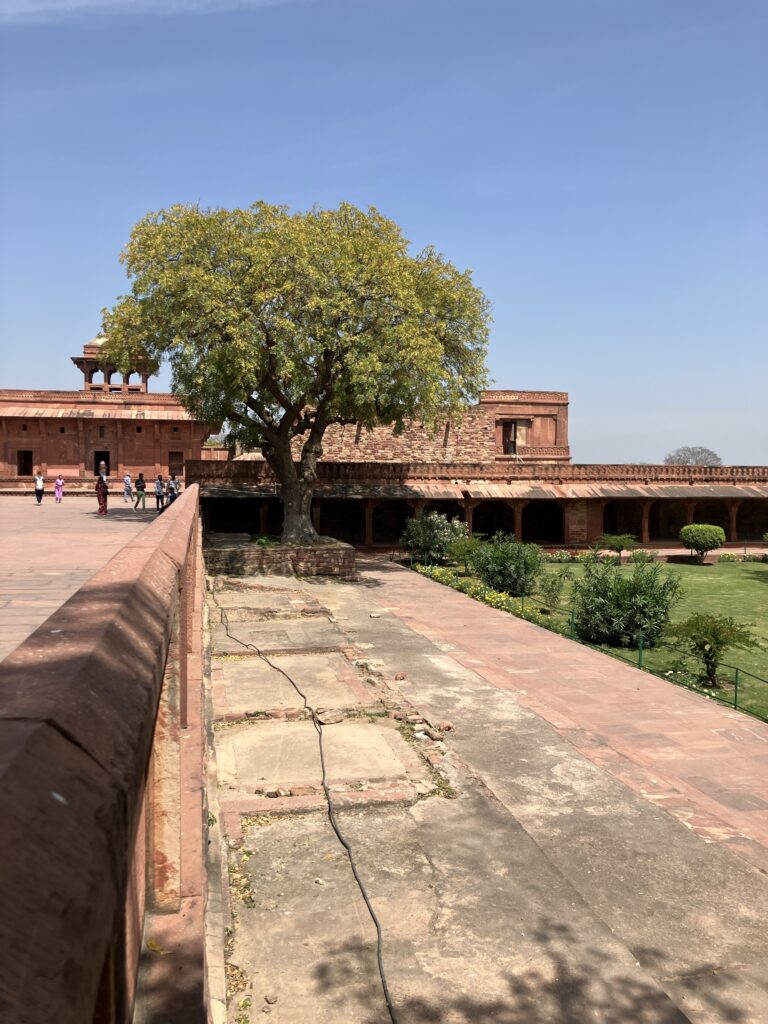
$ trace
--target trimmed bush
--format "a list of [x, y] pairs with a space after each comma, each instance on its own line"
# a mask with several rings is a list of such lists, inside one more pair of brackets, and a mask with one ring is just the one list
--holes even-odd
[[482, 544], [473, 556], [472, 561], [474, 570], [486, 586], [513, 596], [529, 596], [543, 567], [543, 551], [537, 544], [517, 543], [512, 535], [497, 534], [490, 542]]
[[414, 517], [409, 520], [401, 538], [402, 543], [412, 560], [425, 564], [443, 563], [446, 559], [450, 545], [467, 536], [467, 528], [465, 523], [458, 520], [448, 520], [446, 516], [435, 512], [431, 512]]
[[699, 564], [703, 564], [708, 552], [722, 546], [726, 540], [726, 536], [722, 527], [709, 524], [690, 524], [683, 527], [680, 531], [680, 540], [683, 546], [691, 550], [693, 558], [697, 560]]
[[657, 641], [668, 622], [671, 608], [679, 596], [680, 578], [663, 573], [660, 565], [637, 565], [631, 574], [623, 573], [615, 565], [589, 564], [585, 568], [584, 577], [573, 582], [573, 625], [577, 636], [585, 642], [616, 647], [636, 647], [642, 635], [645, 644], [651, 646]]
[[703, 684], [709, 687], [719, 686], [717, 673], [719, 665], [726, 650], [733, 647], [752, 648], [759, 646], [757, 639], [750, 629], [729, 616], [695, 613], [683, 621], [669, 626], [667, 631], [670, 635], [683, 642], [702, 663], [704, 669], [702, 680]]

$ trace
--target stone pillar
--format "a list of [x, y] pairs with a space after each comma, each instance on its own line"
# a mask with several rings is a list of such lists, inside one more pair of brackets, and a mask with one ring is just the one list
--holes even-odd
[[474, 508], [481, 502], [477, 499], [466, 498], [461, 502], [464, 513], [464, 521], [467, 528], [468, 535], [471, 537], [473, 534], [473, 520]]
[[738, 533], [737, 520], [738, 510], [742, 500], [730, 499], [728, 503], [729, 518], [728, 541], [734, 543], [738, 541]]
[[312, 502], [311, 511], [311, 517], [312, 523], [317, 533], [320, 533], [321, 513], [321, 506], [320, 501], [315, 497]]
[[259, 528], [260, 534], [265, 535], [267, 532], [267, 526], [268, 506], [266, 500], [262, 500], [259, 509]]
[[372, 546], [374, 542], [373, 529], [373, 519], [374, 511], [379, 502], [372, 499], [367, 499], [364, 504], [365, 522], [365, 537], [364, 542], [366, 546]]
[[85, 478], [85, 467], [87, 454], [85, 448], [84, 423], [79, 417], [76, 422], [77, 426], [79, 457], [79, 474], [81, 478]]
[[523, 531], [523, 510], [530, 502], [526, 500], [516, 499], [506, 500], [506, 504], [513, 510], [514, 520], [514, 534], [516, 541], [521, 542]]
[[641, 501], [640, 505], [641, 509], [641, 531], [640, 542], [647, 545], [650, 541], [649, 523], [650, 511], [653, 501], [649, 499]]
[[569, 499], [564, 502], [564, 543], [567, 545], [582, 544], [586, 543], [588, 534], [588, 505], [586, 499]]
[[116, 475], [120, 483], [125, 471], [123, 455], [123, 439], [122, 420], [116, 419], [116, 436], [114, 460], [114, 472], [110, 475]]
[[154, 433], [155, 461], [154, 476], [155, 478], [164, 471], [161, 460], [161, 435], [159, 422], [155, 421], [154, 425]]
[[688, 499], [686, 502], [686, 525], [692, 524], [695, 520], [695, 511], [697, 502], [696, 499]]

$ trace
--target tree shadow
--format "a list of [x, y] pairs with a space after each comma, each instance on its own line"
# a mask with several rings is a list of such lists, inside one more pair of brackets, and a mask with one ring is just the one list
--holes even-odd
[[[484, 996], [482, 992], [457, 992], [461, 987], [461, 960], [451, 959], [445, 978], [433, 975], [428, 980], [433, 991], [445, 994], [398, 997], [402, 964], [385, 947], [384, 956], [389, 985], [400, 1024], [585, 1024], [588, 1020], [608, 1024], [688, 1024], [689, 1020], [654, 977], [669, 978], [670, 970], [661, 951], [643, 948], [630, 952], [643, 968], [636, 973], [612, 954], [580, 941], [569, 925], [543, 918], [530, 936], [539, 945], [539, 953], [521, 972], [499, 971], [499, 994]], [[317, 964], [313, 975], [318, 994], [333, 994], [337, 1001], [354, 1000], [360, 1005], [360, 1024], [387, 1024], [390, 1020], [376, 968], [375, 947], [353, 940], [330, 948], [326, 959]], [[746, 1024], [748, 1017], [726, 994], [734, 975], [709, 964], [704, 964], [676, 984], [689, 996], [695, 996], [721, 1024]], [[366, 970], [375, 983], [362, 987], [358, 981]], [[411, 965], [406, 988], [413, 990], [414, 982]], [[698, 977], [706, 978], [706, 987], [695, 984]]]

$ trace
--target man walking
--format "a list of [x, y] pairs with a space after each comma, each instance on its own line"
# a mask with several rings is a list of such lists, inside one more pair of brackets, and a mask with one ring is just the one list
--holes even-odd
[[140, 472], [135, 482], [136, 500], [134, 507], [134, 511], [138, 509], [140, 502], [142, 509], [145, 509], [145, 499], [146, 483], [143, 472]]
[[158, 474], [157, 478], [154, 485], [154, 490], [156, 501], [156, 506], [158, 514], [162, 512], [164, 508], [165, 490], [162, 475]]
[[132, 490], [132, 479], [130, 473], [126, 472], [123, 479], [124, 487], [124, 498], [123, 496], [124, 503], [131, 503], [133, 499]]

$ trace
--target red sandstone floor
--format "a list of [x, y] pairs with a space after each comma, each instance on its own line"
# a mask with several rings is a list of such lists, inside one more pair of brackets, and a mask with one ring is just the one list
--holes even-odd
[[132, 506], [110, 496], [110, 511], [106, 517], [97, 516], [96, 498], [71, 497], [56, 506], [51, 488], [38, 508], [33, 495], [0, 497], [0, 534], [3, 538], [2, 561], [0, 565], [0, 661], [9, 654], [121, 548], [155, 517], [154, 511], [134, 512]]
[[392, 564], [371, 560], [360, 564], [368, 578], [384, 584], [378, 596], [403, 623], [441, 646], [448, 656], [501, 689], [513, 691], [516, 700], [551, 724], [588, 759], [649, 800], [673, 814], [707, 841], [722, 842], [768, 873], [768, 725], [497, 610]]

